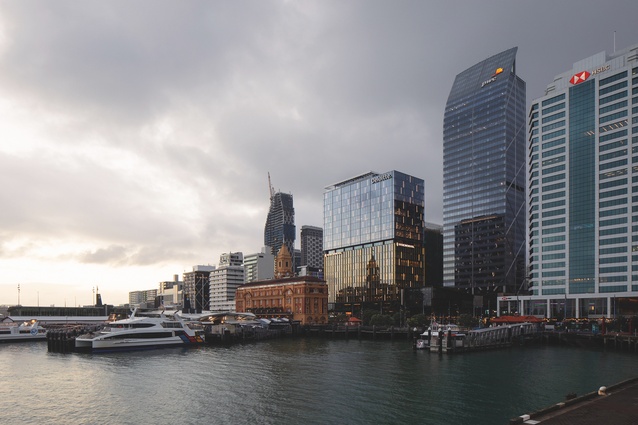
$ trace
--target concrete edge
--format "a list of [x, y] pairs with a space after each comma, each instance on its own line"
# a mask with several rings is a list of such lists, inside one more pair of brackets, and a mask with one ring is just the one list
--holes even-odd
[[[528, 420], [560, 410], [566, 407], [585, 402], [598, 397], [598, 389], [582, 396], [573, 399], [560, 402], [542, 409], [531, 413], [521, 415], [515, 418], [510, 419], [509, 423], [510, 425], [521, 424]], [[610, 395], [612, 390], [617, 390], [634, 383], [638, 382], [638, 376], [607, 387], [607, 391]]]

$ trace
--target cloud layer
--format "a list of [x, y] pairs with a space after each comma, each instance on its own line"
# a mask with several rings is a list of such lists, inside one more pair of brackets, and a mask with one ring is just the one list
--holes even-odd
[[[268, 171], [276, 189], [294, 194], [297, 226], [322, 224], [324, 186], [364, 172], [397, 169], [426, 179], [426, 221], [442, 223], [442, 111], [455, 75], [477, 62], [512, 46], [519, 46], [518, 72], [528, 83], [528, 99], [539, 97], [553, 76], [568, 69], [574, 61], [612, 48], [613, 31], [617, 31], [619, 48], [638, 43], [638, 33], [631, 13], [606, 14], [609, 5], [591, 1], [579, 8], [547, 1], [524, 3], [458, 1], [453, 3], [352, 1], [290, 2], [283, 1], [175, 2], [153, 0], [136, 2], [13, 2], [0, 5], [0, 179], [0, 283], [10, 288], [21, 281], [26, 287], [48, 284], [99, 285], [112, 291], [115, 303], [126, 301], [127, 290], [150, 288], [195, 264], [216, 263], [220, 253], [230, 251], [257, 252], [263, 244], [263, 229], [268, 207]], [[613, 6], [620, 12], [633, 10], [633, 1], [616, 1]], [[13, 303], [15, 297], [9, 292], [0, 302]], [[76, 268], [91, 276], [63, 272]]]

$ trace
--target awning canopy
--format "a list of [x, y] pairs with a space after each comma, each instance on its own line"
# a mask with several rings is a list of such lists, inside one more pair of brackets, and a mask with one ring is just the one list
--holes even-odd
[[544, 321], [536, 316], [499, 316], [501, 317], [492, 318], [490, 322], [497, 323], [539, 323]]

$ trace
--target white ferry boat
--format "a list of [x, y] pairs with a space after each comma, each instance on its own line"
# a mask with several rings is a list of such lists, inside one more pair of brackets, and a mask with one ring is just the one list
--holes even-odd
[[135, 309], [129, 318], [110, 322], [102, 330], [78, 336], [75, 341], [75, 347], [80, 351], [104, 352], [142, 350], [180, 346], [185, 346], [203, 343], [203, 330], [199, 324], [184, 321], [177, 313], [169, 317], [162, 312], [146, 314], [138, 314]]
[[0, 342], [14, 342], [23, 341], [46, 340], [46, 329], [41, 326], [37, 320], [34, 319], [20, 324], [15, 323], [7, 325], [3, 324], [0, 328]]

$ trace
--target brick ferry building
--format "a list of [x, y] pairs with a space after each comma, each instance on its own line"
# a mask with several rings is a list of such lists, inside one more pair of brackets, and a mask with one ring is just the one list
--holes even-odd
[[298, 321], [301, 325], [314, 324], [328, 324], [328, 288], [326, 282], [318, 278], [310, 276], [293, 276], [292, 267], [292, 257], [286, 245], [282, 245], [275, 262], [275, 278], [271, 280], [256, 281], [242, 285], [236, 290], [236, 312], [252, 312], [259, 318], [286, 318], [293, 321]]

